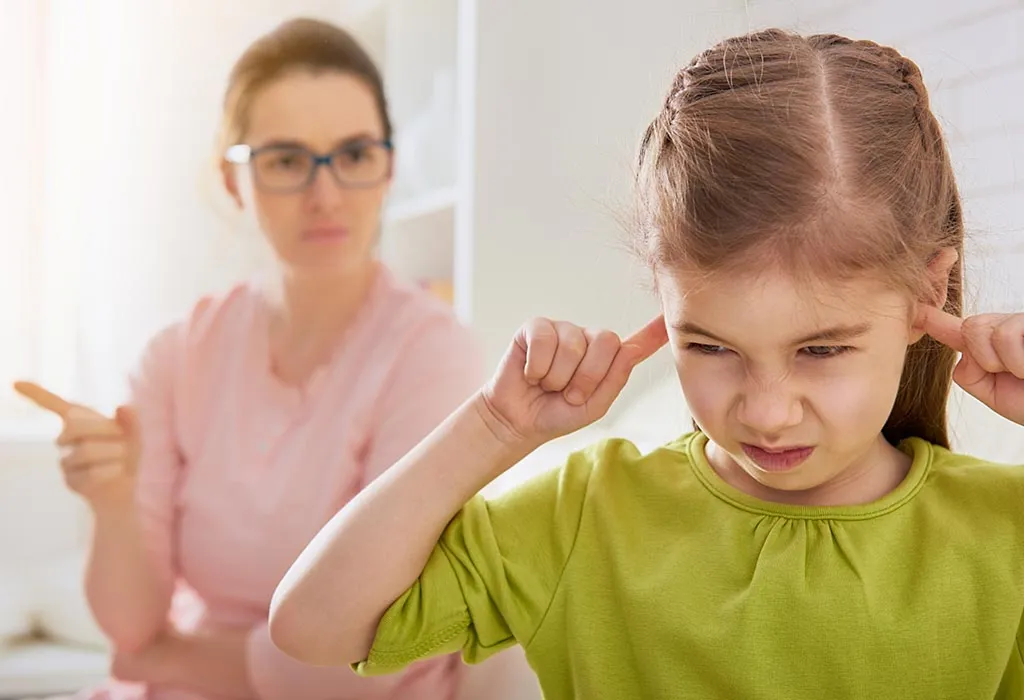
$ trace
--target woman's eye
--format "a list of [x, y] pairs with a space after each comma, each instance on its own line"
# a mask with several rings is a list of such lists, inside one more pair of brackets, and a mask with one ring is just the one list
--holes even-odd
[[729, 351], [724, 346], [696, 343], [688, 343], [685, 349], [707, 355], [718, 355]]
[[351, 163], [359, 163], [367, 158], [367, 148], [363, 146], [351, 146], [342, 150], [340, 154], [345, 160]]
[[812, 357], [819, 358], [824, 358], [837, 356], [843, 354], [851, 349], [849, 346], [809, 346], [802, 349], [802, 352]]
[[264, 161], [270, 169], [281, 170], [289, 170], [302, 169], [308, 167], [309, 158], [298, 152], [282, 152], [278, 153], [268, 154]]

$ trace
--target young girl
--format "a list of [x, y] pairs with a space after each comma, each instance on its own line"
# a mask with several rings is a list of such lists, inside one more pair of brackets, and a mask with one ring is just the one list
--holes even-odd
[[[677, 76], [662, 111], [643, 137], [638, 178], [638, 248], [654, 273], [664, 315], [627, 340], [560, 322], [535, 320], [520, 330], [492, 381], [416, 448], [341, 511], [294, 564], [274, 595], [270, 634], [283, 651], [314, 664], [353, 662], [361, 675], [393, 672], [418, 659], [457, 650], [474, 663], [515, 642], [523, 645], [548, 699], [703, 698], [1023, 698], [1022, 617], [1024, 609], [1024, 469], [1001, 467], [949, 452], [945, 413], [951, 378], [1002, 416], [1024, 425], [1024, 314], [960, 317], [964, 225], [948, 155], [916, 65], [891, 49], [834, 36], [803, 37], [772, 30], [726, 41], [699, 56]], [[624, 440], [607, 441], [571, 457], [567, 464], [490, 503], [473, 494], [542, 443], [585, 426], [605, 414], [635, 365], [667, 342], [698, 430], [646, 455]]]

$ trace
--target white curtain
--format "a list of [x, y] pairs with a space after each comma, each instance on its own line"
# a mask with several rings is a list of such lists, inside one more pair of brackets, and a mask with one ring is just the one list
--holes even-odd
[[0, 323], [3, 329], [0, 349], [0, 434], [21, 436], [34, 431], [38, 414], [9, 388], [12, 380], [21, 377], [34, 378], [65, 389], [74, 385], [76, 367], [74, 269], [61, 252], [61, 239], [52, 229], [46, 206], [48, 194], [46, 176], [50, 158], [45, 137], [47, 129], [47, 77], [46, 3], [22, 0], [0, 0], [0, 84], [3, 89], [0, 107], [0, 131], [4, 138], [3, 158], [0, 162]]
[[289, 16], [308, 14], [334, 19], [345, 3], [327, 0], [0, 0], [0, 134], [5, 138], [0, 160], [0, 385], [0, 439], [52, 436], [53, 422], [9, 390], [11, 379], [35, 378], [75, 399], [109, 411], [124, 397], [125, 378], [147, 340], [157, 329], [186, 314], [197, 298], [252, 274], [265, 260], [258, 236], [225, 210], [211, 166], [224, 82], [235, 58], [255, 37]]

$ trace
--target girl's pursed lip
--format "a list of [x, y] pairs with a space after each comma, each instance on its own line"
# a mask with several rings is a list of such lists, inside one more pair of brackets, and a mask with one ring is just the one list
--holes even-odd
[[782, 447], [768, 447], [751, 443], [744, 443], [744, 446], [752, 447], [771, 454], [776, 454], [799, 450], [811, 449], [809, 446], [801, 445]]
[[750, 459], [760, 468], [765, 471], [774, 472], [788, 471], [800, 465], [810, 456], [815, 448], [811, 447], [764, 448], [760, 446], [744, 443], [742, 447], [745, 454]]

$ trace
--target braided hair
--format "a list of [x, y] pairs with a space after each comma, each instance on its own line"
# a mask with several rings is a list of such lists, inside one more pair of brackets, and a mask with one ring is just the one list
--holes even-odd
[[[941, 128], [930, 107], [927, 90], [919, 66], [892, 48], [831, 34], [805, 36], [779, 29], [769, 29], [725, 40], [699, 54], [675, 76], [660, 110], [643, 135], [636, 174], [634, 249], [655, 270], [674, 267], [705, 274], [763, 266], [767, 259], [795, 274], [823, 281], [871, 273], [920, 300], [933, 295], [927, 265], [944, 248], [954, 248], [960, 256], [947, 281], [945, 311], [961, 315], [964, 228], [961, 201]], [[948, 447], [946, 411], [955, 353], [927, 336], [908, 348], [900, 389], [883, 434], [894, 443], [913, 435]]]

